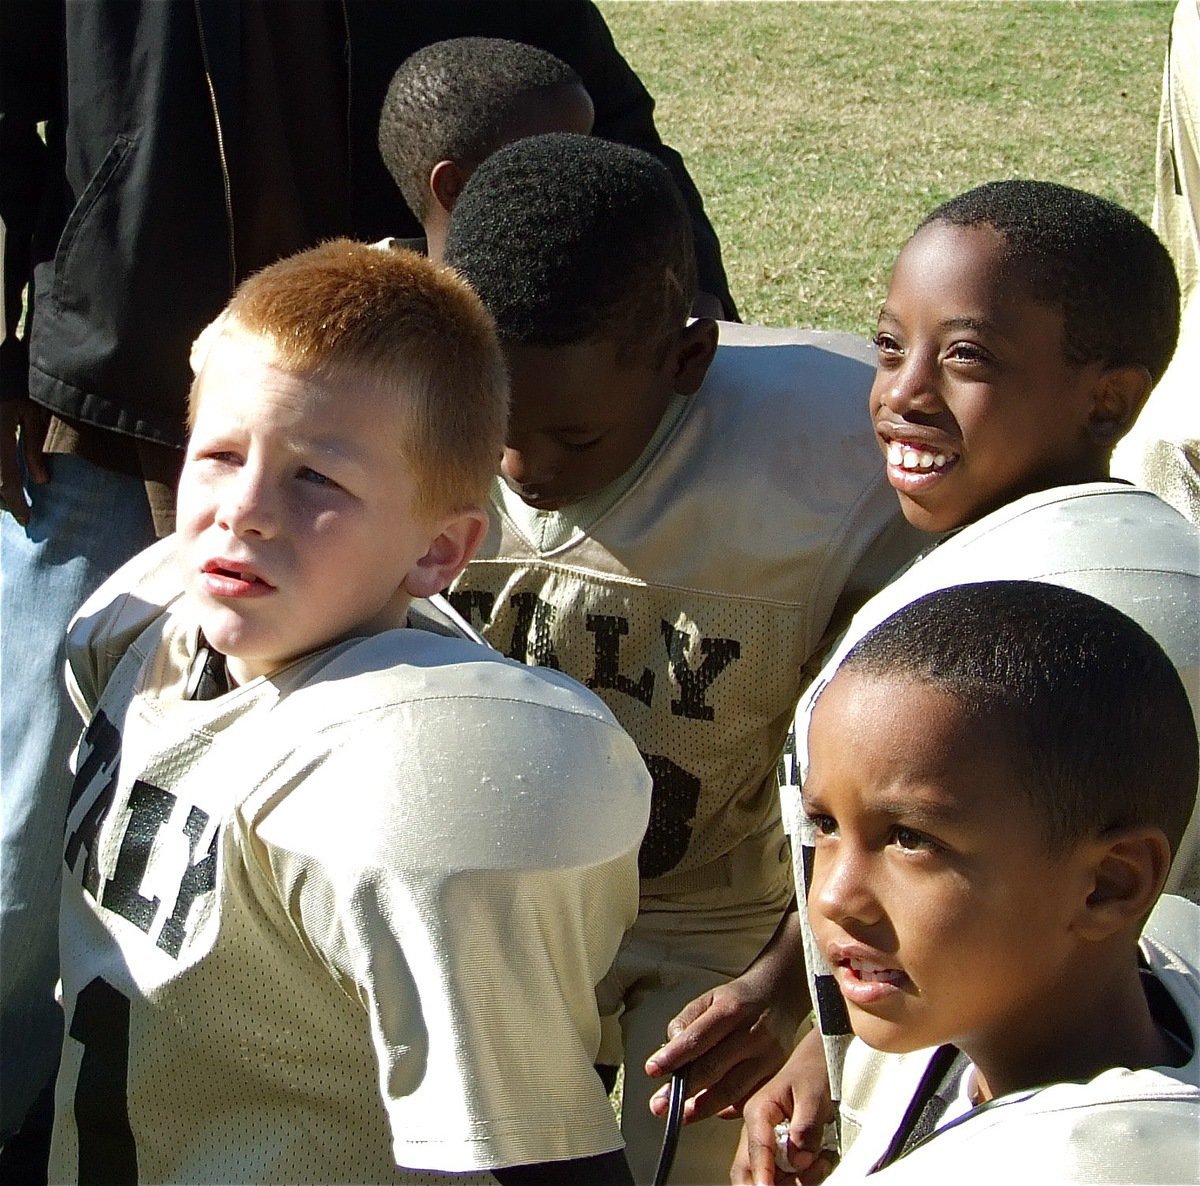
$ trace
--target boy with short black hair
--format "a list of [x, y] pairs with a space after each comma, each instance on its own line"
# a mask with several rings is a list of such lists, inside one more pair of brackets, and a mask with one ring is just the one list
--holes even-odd
[[71, 689], [89, 719], [67, 822], [61, 935], [66, 1026], [51, 1164], [52, 1181], [293, 1182], [543, 1182], [547, 1173], [597, 1182], [630, 1182], [610, 1104], [593, 1068], [601, 1027], [594, 993], [636, 911], [636, 850], [648, 816], [649, 778], [633, 745], [600, 702], [567, 679], [501, 659], [429, 601], [467, 562], [487, 525], [482, 500], [501, 447], [508, 389], [492, 321], [465, 283], [424, 258], [341, 240], [277, 263], [246, 281], [196, 351], [190, 439], [179, 494], [179, 531], [117, 572], [79, 612], [69, 639]]
[[[868, 344], [850, 335], [747, 328], [689, 319], [697, 278], [686, 212], [669, 174], [647, 154], [594, 138], [559, 135], [528, 138], [494, 153], [472, 176], [452, 214], [445, 258], [473, 284], [496, 319], [513, 383], [513, 403], [488, 540], [450, 593], [454, 605], [506, 654], [568, 671], [598, 691], [639, 744], [656, 783], [651, 820], [640, 855], [641, 901], [638, 921], [605, 987], [611, 1011], [620, 1015], [626, 1068], [622, 1122], [635, 1179], [650, 1181], [661, 1144], [662, 1078], [689, 1063], [689, 1116], [698, 1120], [737, 1103], [782, 1061], [807, 1006], [800, 978], [781, 974], [795, 933], [776, 933], [794, 892], [776, 792], [776, 766], [809, 659], [819, 650], [831, 622], [871, 592], [911, 553], [863, 413], [870, 372]], [[737, 1129], [710, 1121], [684, 1130], [671, 1181], [709, 1183], [725, 1174]]]
[[964, 1175], [990, 1180], [1194, 1182], [1200, 1126], [1200, 975], [1200, 909], [1180, 898], [1165, 898], [1138, 944], [1192, 810], [1200, 767], [1191, 707], [1176, 671], [1157, 643], [1131, 619], [1090, 596], [1046, 582], [1011, 581], [964, 585], [933, 592], [902, 608], [856, 643], [819, 696], [811, 715], [803, 809], [815, 838], [808, 904], [815, 939], [832, 967], [858, 1037], [848, 1059], [844, 1124], [860, 1132], [831, 1180], [927, 1183]]
[[425, 250], [435, 261], [441, 259], [450, 212], [472, 171], [497, 148], [528, 135], [557, 131], [590, 134], [594, 115], [592, 100], [575, 70], [549, 52], [521, 42], [489, 37], [465, 37], [444, 40], [419, 49], [402, 63], [391, 80], [380, 116], [378, 139], [383, 162], [425, 231]]
[[[861, 609], [801, 704], [797, 716], [798, 775], [803, 775], [808, 716], [815, 699], [855, 640], [894, 611], [932, 589], [974, 581], [1014, 578], [1050, 581], [1092, 594], [1131, 616], [1159, 642], [1177, 668], [1200, 717], [1200, 532], [1158, 497], [1108, 478], [1109, 457], [1170, 360], [1179, 321], [1178, 285], [1166, 250], [1142, 220], [1113, 202], [1069, 187], [1028, 179], [991, 182], [953, 198], [926, 217], [899, 255], [877, 323], [878, 366], [869, 402], [877, 440], [904, 515], [913, 525], [939, 536], [925, 554]], [[746, 1136], [735, 1169], [735, 1181], [775, 1181], [772, 1126], [792, 1123], [788, 1159], [799, 1168], [815, 1153], [821, 1110], [811, 1092], [812, 1069], [801, 1070], [804, 1050], [745, 1108]], [[806, 949], [835, 1101], [849, 1023], [819, 950]], [[1200, 830], [1194, 821], [1183, 836], [1167, 887], [1193, 899], [1200, 891]], [[795, 789], [784, 787], [784, 814], [799, 857], [804, 845]]]

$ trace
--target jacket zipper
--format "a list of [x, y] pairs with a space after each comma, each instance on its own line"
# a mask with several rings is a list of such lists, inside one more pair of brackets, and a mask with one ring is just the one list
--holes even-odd
[[224, 200], [227, 223], [230, 276], [229, 291], [236, 287], [237, 273], [231, 188], [231, 183], [220, 117], [204, 30], [204, 24], [199, 0], [193, 0], [200, 42], [205, 78], [209, 93], [213, 114], [223, 182]]
[[347, 0], [342, 0], [341, 5], [345, 34], [345, 44], [344, 55], [346, 74], [346, 102], [345, 111], [346, 133], [346, 172], [347, 186], [345, 215], [349, 221], [352, 217], [354, 186], [352, 138], [352, 107], [353, 103], [351, 31]]

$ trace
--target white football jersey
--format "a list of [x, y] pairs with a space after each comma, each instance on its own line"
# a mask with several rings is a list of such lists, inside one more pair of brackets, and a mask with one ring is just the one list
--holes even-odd
[[[1154, 494], [1114, 481], [1058, 487], [1026, 495], [977, 520], [934, 546], [860, 610], [798, 706], [795, 731], [797, 755], [790, 781], [781, 787], [784, 817], [796, 859], [795, 880], [803, 902], [804, 860], [811, 860], [812, 848], [805, 846], [800, 787], [807, 770], [807, 733], [815, 701], [847, 653], [868, 631], [904, 606], [939, 588], [997, 579], [1039, 580], [1072, 588], [1103, 601], [1131, 617], [1159, 643], [1177, 669], [1200, 724], [1200, 530]], [[801, 909], [808, 976], [826, 1046], [835, 1100], [840, 1095], [838, 1070], [852, 1029], [830, 968], [813, 942], [806, 911]], [[1167, 890], [1200, 901], [1200, 805], [1196, 807], [1167, 881]]]
[[966, 1113], [882, 1168], [872, 1169], [904, 1131], [904, 1119], [935, 1052], [928, 1048], [904, 1054], [881, 1054], [855, 1039], [846, 1060], [847, 1100], [843, 1109], [843, 1159], [829, 1180], [831, 1186], [865, 1181], [882, 1186], [916, 1186], [965, 1180], [998, 1186], [1018, 1181], [1061, 1184], [1122, 1183], [1195, 1183], [1200, 1177], [1200, 984], [1200, 909], [1182, 898], [1164, 895], [1147, 922], [1140, 946], [1145, 979], [1158, 981], [1157, 992], [1149, 998], [1168, 1028], [1177, 1027], [1183, 1065], [1136, 1069], [1110, 1068], [1087, 1081], [1059, 1083], [1002, 1096]]
[[560, 668], [599, 693], [638, 744], [654, 779], [653, 811], [640, 859], [644, 893], [683, 892], [722, 880], [710, 873], [742, 840], [779, 824], [775, 768], [804, 680], [803, 667], [818, 648], [840, 602], [861, 602], [916, 550], [915, 536], [903, 524], [869, 420], [867, 399], [874, 369], [871, 345], [852, 335], [721, 325], [722, 339], [707, 377], [640, 476], [615, 502], [564, 543], [541, 550], [493, 498], [490, 537], [448, 595], [453, 604], [495, 647], [514, 658]]
[[115, 577], [80, 611], [70, 645], [77, 695], [101, 694], [80, 746], [66, 833], [61, 942], [66, 1035], [57, 1091], [51, 1181], [364, 1182], [491, 1181], [490, 1167], [592, 1156], [621, 1147], [611, 1105], [592, 1067], [600, 1037], [595, 990], [637, 909], [636, 851], [648, 816], [650, 780], [633, 745], [601, 703], [569, 680], [505, 660], [478, 643], [412, 627], [343, 642], [210, 700], [186, 698], [206, 651], [162, 567], [142, 556]]

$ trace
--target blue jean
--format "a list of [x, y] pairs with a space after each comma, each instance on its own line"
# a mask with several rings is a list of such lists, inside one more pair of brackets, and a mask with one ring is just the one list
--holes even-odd
[[142, 480], [106, 470], [71, 455], [50, 456], [51, 482], [41, 486], [26, 484], [33, 511], [24, 529], [9, 514], [0, 514], [0, 871], [0, 1064], [3, 1068], [3, 1090], [0, 1096], [0, 1142], [18, 1129], [30, 1105], [55, 1072], [61, 1047], [62, 1015], [53, 995], [58, 975], [58, 911], [61, 882], [62, 834], [71, 781], [69, 764], [82, 724], [64, 689], [65, 631], [71, 616], [91, 592], [124, 561], [154, 541], [154, 529]]

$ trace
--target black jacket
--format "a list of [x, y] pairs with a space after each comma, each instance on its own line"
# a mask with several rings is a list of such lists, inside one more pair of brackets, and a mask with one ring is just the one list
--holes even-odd
[[[4, 0], [0, 13], [0, 211], [4, 224], [4, 340], [0, 344], [0, 398], [25, 394], [63, 416], [168, 445], [183, 445], [189, 344], [223, 306], [239, 278], [229, 205], [229, 163], [240, 88], [239, 0]], [[694, 215], [702, 287], [720, 297], [733, 315], [715, 234], [679, 155], [662, 144], [653, 124], [653, 100], [617, 51], [597, 9], [580, 0], [343, 0], [350, 84], [347, 118], [351, 174], [348, 235], [365, 240], [416, 234], [420, 229], [383, 166], [376, 144], [377, 117], [393, 70], [413, 50], [442, 38], [466, 35], [501, 36], [537, 44], [563, 58], [579, 72], [595, 102], [597, 134], [650, 150], [671, 168]], [[30, 333], [15, 336], [21, 292], [32, 271]]]

